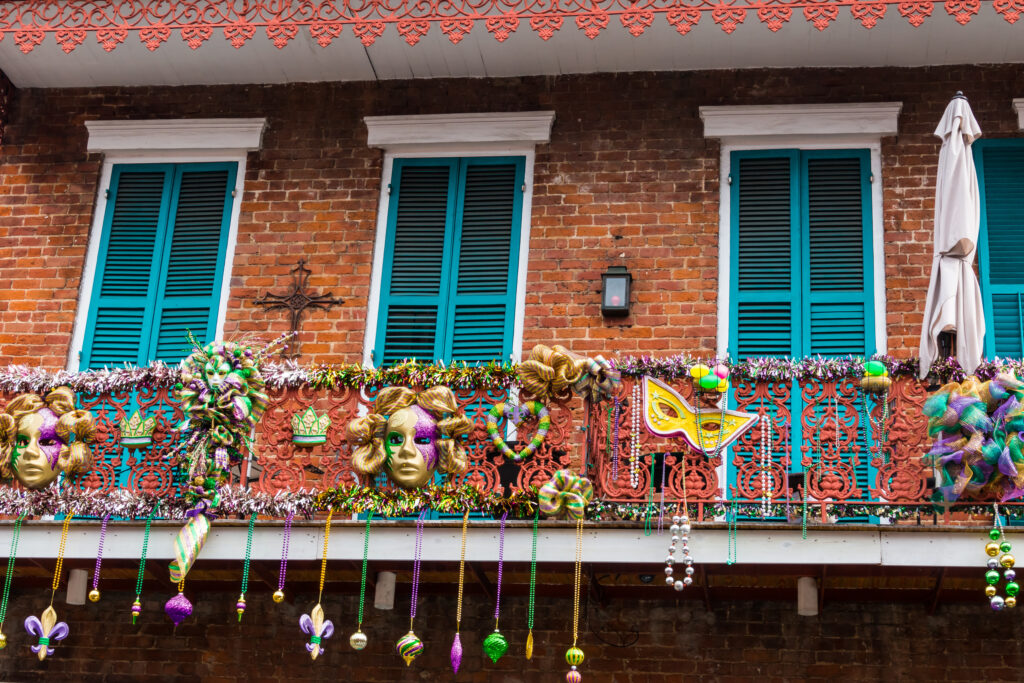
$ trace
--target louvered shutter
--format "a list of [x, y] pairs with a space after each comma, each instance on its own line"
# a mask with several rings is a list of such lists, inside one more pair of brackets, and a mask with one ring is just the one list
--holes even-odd
[[797, 158], [795, 152], [778, 151], [769, 153], [733, 153], [733, 188], [731, 210], [733, 214], [732, 255], [733, 272], [731, 297], [733, 304], [730, 346], [732, 357], [740, 359], [755, 355], [790, 356], [797, 354], [794, 321], [798, 306], [795, 289], [799, 273], [793, 273], [793, 264], [799, 261], [799, 246], [795, 241], [796, 197], [798, 186], [796, 175]]
[[187, 353], [186, 331], [191, 330], [200, 341], [207, 342], [213, 337], [220, 295], [233, 188], [237, 165], [232, 164], [152, 165], [116, 165], [112, 172], [108, 207], [100, 245], [96, 281], [92, 295], [80, 366], [84, 368], [147, 363], [155, 359], [175, 363]]
[[1019, 252], [1024, 239], [1024, 142], [1017, 140], [1001, 140], [976, 142], [976, 156], [982, 195], [982, 233], [979, 262], [987, 324], [985, 350], [988, 357], [1021, 358], [1024, 354], [1024, 270], [1020, 265]]
[[210, 342], [214, 335], [221, 289], [231, 205], [231, 192], [235, 185], [236, 164], [210, 165], [183, 165], [176, 169], [174, 190], [170, 207], [164, 259], [153, 332], [149, 350], [149, 358], [174, 364], [190, 352], [186, 336], [189, 331], [202, 343]]
[[450, 297], [445, 350], [446, 360], [473, 362], [504, 361], [511, 354], [521, 215], [521, 203], [524, 163], [522, 158], [507, 160], [465, 159], [460, 170], [460, 189], [455, 230], [452, 292]]
[[169, 200], [173, 178], [173, 169], [167, 166], [142, 165], [133, 167], [117, 166], [112, 171], [109, 197], [97, 263], [96, 280], [91, 301], [80, 366], [89, 369], [126, 364], [144, 364], [147, 360], [149, 336], [157, 287], [156, 276], [161, 255], [166, 205]]
[[806, 262], [802, 287], [803, 314], [802, 355], [847, 355], [870, 356], [874, 351], [873, 295], [870, 262], [871, 226], [868, 152], [862, 150], [802, 152], [802, 241], [806, 246]]
[[396, 160], [390, 190], [389, 220], [377, 336], [374, 362], [385, 365], [412, 358], [429, 363], [441, 357], [451, 255], [450, 241], [455, 203], [457, 160]]

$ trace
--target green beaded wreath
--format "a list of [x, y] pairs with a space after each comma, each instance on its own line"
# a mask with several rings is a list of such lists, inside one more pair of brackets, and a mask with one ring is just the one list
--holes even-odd
[[[542, 444], [549, 430], [551, 421], [547, 407], [539, 401], [529, 401], [521, 405], [511, 405], [501, 402], [491, 407], [487, 415], [487, 431], [495, 447], [501, 452], [503, 456], [517, 462], [524, 460], [532, 456]], [[498, 422], [504, 415], [513, 424], [518, 426], [529, 414], [538, 418], [538, 426], [536, 434], [531, 439], [529, 444], [518, 453], [509, 447], [499, 433]]]

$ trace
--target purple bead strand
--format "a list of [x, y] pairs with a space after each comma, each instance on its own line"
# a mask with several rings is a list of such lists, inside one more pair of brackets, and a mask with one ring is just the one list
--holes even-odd
[[416, 527], [416, 533], [412, 593], [410, 612], [410, 620], [415, 620], [418, 598], [418, 593], [420, 577], [420, 571], [424, 525], [427, 513], [425, 508], [421, 513], [417, 520]]
[[94, 574], [93, 576], [92, 585], [93, 590], [97, 590], [100, 576], [105, 537], [107, 526], [110, 517], [109, 513], [103, 517], [101, 528]]
[[508, 511], [505, 511], [500, 522], [498, 560], [498, 567], [496, 591], [496, 606], [494, 616], [496, 623], [499, 618], [500, 610], [500, 604], [503, 569], [503, 553], [505, 538], [505, 526], [508, 514]]
[[282, 553], [279, 574], [278, 591], [283, 591], [286, 575], [288, 557], [289, 553], [290, 535], [292, 523], [295, 512], [291, 510], [286, 518], [283, 536]]

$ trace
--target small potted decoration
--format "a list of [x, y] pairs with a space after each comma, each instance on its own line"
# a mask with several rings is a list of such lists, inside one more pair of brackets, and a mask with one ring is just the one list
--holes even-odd
[[312, 407], [308, 407], [304, 412], [293, 415], [291, 422], [293, 433], [292, 442], [298, 446], [308, 448], [326, 443], [327, 431], [331, 424], [331, 420], [326, 413], [318, 416]]
[[149, 447], [152, 443], [152, 434], [156, 425], [156, 416], [151, 416], [145, 419], [141, 418], [140, 411], [136, 410], [129, 418], [124, 418], [119, 422], [120, 436], [120, 444], [130, 450], [134, 450]]

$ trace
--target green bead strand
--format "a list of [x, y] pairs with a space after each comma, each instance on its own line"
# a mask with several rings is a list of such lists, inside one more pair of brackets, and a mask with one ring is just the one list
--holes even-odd
[[238, 621], [241, 622], [245, 604], [244, 597], [247, 592], [251, 558], [251, 552], [254, 528], [257, 517], [257, 513], [253, 513], [250, 517], [248, 528], [245, 557], [243, 568], [243, 574], [240, 593], [240, 597], [236, 607]]
[[28, 513], [24, 512], [18, 517], [13, 528], [12, 537], [2, 597], [0, 600], [0, 630], [1, 632], [6, 615], [14, 566], [20, 535], [21, 526]]
[[141, 606], [140, 602], [142, 587], [144, 578], [144, 574], [152, 521], [157, 511], [157, 507], [154, 507], [147, 519], [144, 534], [144, 540], [141, 553], [136, 585], [136, 599], [133, 605], [132, 616], [132, 624], [136, 623], [136, 619], [141, 611]]
[[537, 553], [538, 526], [539, 520], [539, 508], [535, 514], [533, 523], [530, 579], [529, 590], [528, 613], [528, 628], [532, 630], [534, 623], [535, 593], [536, 581]]
[[370, 532], [370, 525], [373, 515], [372, 510], [367, 517], [364, 535], [364, 545], [361, 578], [360, 596], [358, 614], [358, 626], [357, 630], [361, 630], [361, 625], [363, 621], [366, 584], [368, 561], [368, 543]]

